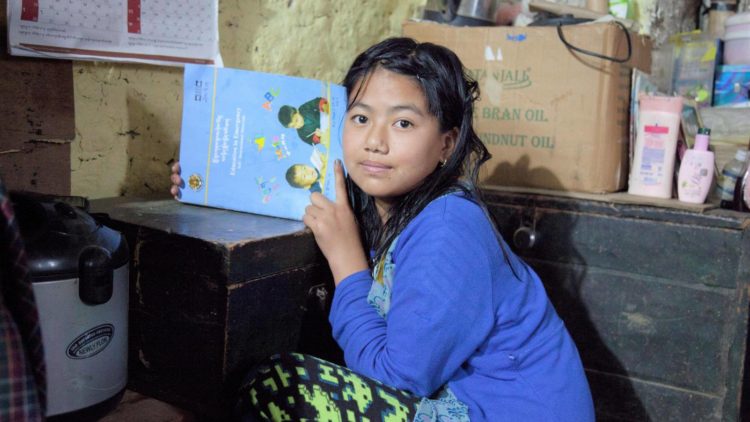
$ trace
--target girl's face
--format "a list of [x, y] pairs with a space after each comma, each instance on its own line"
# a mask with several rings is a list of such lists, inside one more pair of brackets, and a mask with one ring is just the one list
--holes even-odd
[[409, 192], [421, 184], [425, 178], [435, 170], [439, 163], [449, 157], [455, 145], [457, 129], [442, 133], [437, 118], [429, 113], [427, 101], [420, 86], [412, 78], [377, 67], [362, 87], [363, 80], [359, 81], [351, 92], [360, 94], [347, 112], [343, 136], [343, 147], [345, 164], [351, 179], [367, 194], [373, 197], [381, 217], [385, 219], [396, 197]]

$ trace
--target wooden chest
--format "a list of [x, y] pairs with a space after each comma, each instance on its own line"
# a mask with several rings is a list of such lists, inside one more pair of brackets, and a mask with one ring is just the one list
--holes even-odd
[[234, 392], [247, 371], [261, 359], [282, 351], [321, 349], [336, 351], [325, 346], [326, 336], [317, 344], [314, 336], [304, 345], [303, 332], [330, 332], [322, 310], [318, 310], [316, 321], [305, 321], [304, 316], [315, 315], [318, 300], [329, 304], [332, 280], [324, 258], [315, 244], [312, 234], [299, 222], [181, 204], [174, 200], [143, 201], [122, 199], [92, 201], [91, 212], [108, 214], [107, 225], [124, 233], [131, 248], [131, 275], [129, 330], [129, 388], [195, 412], [204, 419], [227, 420], [235, 398]]
[[[503, 235], [518, 253], [539, 273], [558, 312], [564, 320], [580, 351], [593, 392], [598, 421], [735, 421], [739, 419], [748, 324], [748, 286], [750, 282], [750, 215], [718, 210], [701, 213], [635, 205], [487, 190], [486, 199]], [[528, 248], [531, 231], [537, 236], [533, 246]]]

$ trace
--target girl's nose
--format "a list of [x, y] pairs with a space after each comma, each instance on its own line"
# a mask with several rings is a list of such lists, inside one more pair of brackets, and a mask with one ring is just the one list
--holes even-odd
[[367, 136], [365, 143], [365, 150], [369, 152], [388, 153], [387, 140], [387, 129], [382, 127], [382, 125], [373, 125]]

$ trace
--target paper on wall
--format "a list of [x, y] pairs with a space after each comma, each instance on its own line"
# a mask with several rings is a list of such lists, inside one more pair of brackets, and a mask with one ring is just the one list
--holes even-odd
[[218, 45], [218, 0], [7, 0], [9, 49], [12, 55], [85, 60], [100, 60], [149, 63], [176, 66], [190, 63], [222, 65]]

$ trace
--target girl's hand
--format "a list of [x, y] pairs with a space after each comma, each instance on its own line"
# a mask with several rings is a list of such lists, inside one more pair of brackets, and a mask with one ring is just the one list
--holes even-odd
[[181, 196], [181, 189], [185, 187], [184, 181], [181, 177], [181, 168], [178, 160], [171, 166], [171, 174], [170, 178], [172, 185], [170, 189], [170, 192], [175, 199], [179, 199]]
[[367, 259], [363, 250], [355, 217], [348, 201], [348, 196], [341, 163], [337, 160], [334, 167], [336, 198], [334, 203], [318, 192], [311, 194], [311, 204], [306, 207], [303, 221], [312, 231], [319, 247], [328, 261], [336, 286], [347, 276], [359, 271], [368, 269]]

